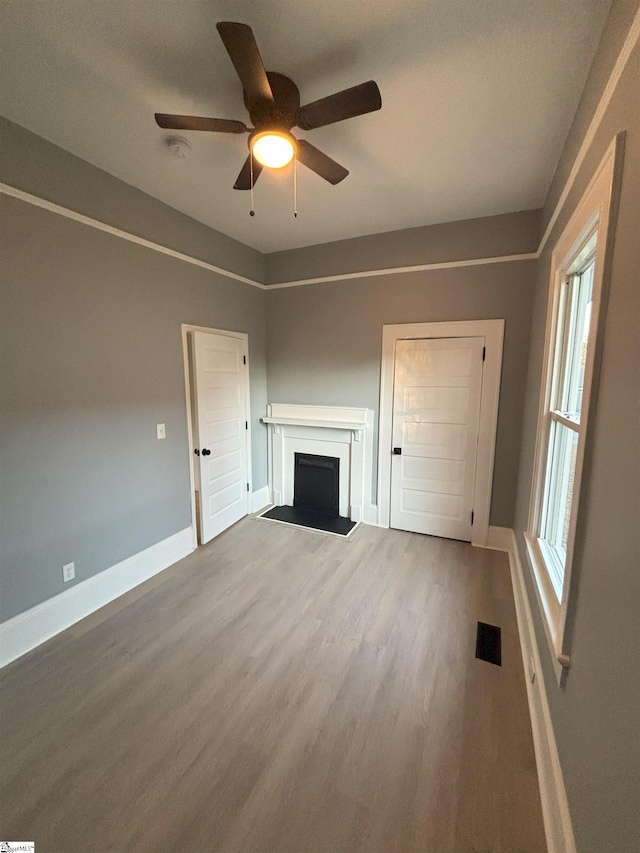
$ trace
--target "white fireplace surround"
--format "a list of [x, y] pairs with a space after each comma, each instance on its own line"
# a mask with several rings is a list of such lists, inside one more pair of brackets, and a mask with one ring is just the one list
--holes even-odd
[[376, 515], [371, 505], [373, 422], [373, 411], [365, 408], [284, 404], [271, 403], [267, 407], [267, 416], [261, 420], [268, 425], [269, 481], [273, 502], [277, 505], [293, 505], [295, 452], [339, 458], [339, 514], [354, 521], [372, 521]]

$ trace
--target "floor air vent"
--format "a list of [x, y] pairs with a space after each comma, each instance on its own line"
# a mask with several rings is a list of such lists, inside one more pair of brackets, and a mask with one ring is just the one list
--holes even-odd
[[478, 621], [475, 658], [486, 661], [501, 667], [501, 631], [500, 627]]

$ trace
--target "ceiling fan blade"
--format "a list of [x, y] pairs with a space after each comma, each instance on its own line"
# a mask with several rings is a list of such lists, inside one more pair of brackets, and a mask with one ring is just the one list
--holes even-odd
[[299, 109], [296, 118], [296, 125], [304, 130], [309, 130], [378, 110], [381, 106], [381, 96], [377, 84], [372, 80], [342, 91], [303, 106]]
[[242, 84], [249, 101], [259, 100], [268, 101], [273, 101], [273, 95], [256, 41], [251, 28], [245, 24], [233, 22], [218, 22], [217, 28], [224, 44]]
[[[237, 178], [233, 188], [237, 190], [251, 190], [251, 155], [249, 155], [246, 160]], [[254, 157], [253, 168], [253, 182], [254, 186], [263, 168], [263, 166]]]
[[202, 117], [160, 114], [155, 114], [156, 123], [162, 128], [168, 129], [233, 133], [244, 133], [249, 131], [244, 123], [240, 121]]
[[336, 184], [343, 180], [349, 174], [348, 170], [326, 155], [306, 140], [298, 140], [296, 154], [298, 161], [332, 184]]

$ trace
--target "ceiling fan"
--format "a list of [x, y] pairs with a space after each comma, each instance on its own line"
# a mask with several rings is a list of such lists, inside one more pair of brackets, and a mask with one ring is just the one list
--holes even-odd
[[249, 133], [249, 154], [234, 185], [236, 190], [250, 190], [264, 167], [278, 168], [287, 164], [295, 157], [301, 163], [332, 184], [337, 184], [349, 175], [349, 171], [304, 139], [296, 139], [291, 133], [291, 128], [296, 126], [306, 131], [381, 109], [381, 97], [377, 84], [372, 80], [305, 105], [301, 107], [299, 90], [293, 81], [284, 75], [265, 70], [253, 32], [248, 25], [235, 22], [218, 22], [217, 29], [243, 86], [244, 102], [254, 127], [249, 129], [242, 121], [212, 118], [163, 114], [155, 113], [155, 120], [160, 127], [167, 129], [237, 133]]

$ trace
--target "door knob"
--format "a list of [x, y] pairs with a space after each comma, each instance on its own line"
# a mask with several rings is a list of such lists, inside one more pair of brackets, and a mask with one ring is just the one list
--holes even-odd
[[207, 456], [211, 454], [211, 450], [205, 448], [201, 451], [202, 455], [203, 456]]

